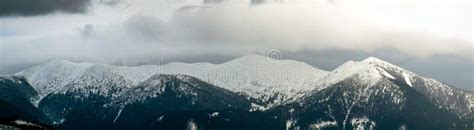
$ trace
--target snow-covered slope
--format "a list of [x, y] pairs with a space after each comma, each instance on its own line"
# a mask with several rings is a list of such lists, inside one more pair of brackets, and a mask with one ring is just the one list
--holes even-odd
[[[473, 92], [462, 90], [432, 79], [423, 77], [389, 63], [376, 58], [371, 57], [361, 61], [348, 61], [322, 78], [316, 85], [314, 90], [308, 93], [302, 98], [294, 102], [284, 105], [276, 107], [272, 110], [277, 111], [288, 112], [291, 120], [293, 128], [309, 129], [314, 128], [328, 127], [336, 129], [356, 129], [362, 127], [369, 129], [397, 129], [403, 126], [408, 125], [412, 129], [472, 129], [473, 125], [474, 114], [472, 105], [473, 99]], [[415, 123], [421, 121], [427, 124], [423, 124]]]
[[[405, 85], [414, 89], [428, 98], [438, 107], [449, 111], [453, 111], [461, 117], [468, 116], [472, 116], [474, 110], [474, 106], [472, 105], [474, 92], [472, 92], [461, 90], [430, 78], [426, 78], [387, 62], [373, 57], [370, 57], [362, 61], [357, 62], [353, 61], [348, 61], [333, 71], [328, 74], [319, 81], [315, 88], [319, 88], [315, 92], [328, 87], [332, 87], [337, 84], [345, 81], [350, 80], [352, 86], [357, 87], [359, 92], [358, 95], [362, 97], [375, 94], [381, 92], [389, 93], [393, 97], [392, 101], [397, 104], [402, 103], [405, 99], [403, 92], [398, 89], [392, 89], [395, 87], [400, 87], [400, 83]], [[376, 91], [370, 91], [374, 87], [379, 87], [374, 89]]]
[[[101, 120], [105, 117], [114, 122], [129, 122], [139, 118], [144, 121], [161, 117], [162, 112], [167, 112], [180, 108], [189, 108], [196, 105], [205, 110], [213, 110], [217, 103], [222, 105], [223, 110], [232, 107], [238, 111], [233, 117], [247, 117], [241, 120], [253, 122], [248, 119], [264, 119], [269, 124], [282, 124], [277, 122], [285, 120], [286, 126], [305, 129], [310, 128], [330, 127], [348, 129], [359, 127], [373, 128], [395, 128], [406, 127], [414, 129], [433, 129], [437, 128], [450, 129], [466, 129], [474, 127], [474, 92], [462, 90], [432, 79], [420, 76], [414, 73], [379, 59], [371, 57], [361, 61], [349, 61], [330, 72], [323, 71], [304, 63], [291, 60], [269, 60], [266, 56], [252, 55], [235, 59], [222, 64], [196, 63], [192, 64], [180, 63], [172, 63], [160, 66], [150, 65], [129, 67], [90, 63], [76, 63], [64, 60], [53, 60], [18, 73], [14, 76], [23, 76], [25, 80], [18, 84], [28, 83], [38, 92], [39, 98], [35, 101], [41, 101], [39, 108], [47, 113], [52, 119], [62, 122], [66, 112], [81, 112], [68, 114], [80, 117], [85, 113], [96, 113], [87, 118]], [[159, 104], [166, 102], [171, 104], [182, 103], [186, 105], [163, 110], [167, 105]], [[137, 110], [148, 110], [139, 116], [134, 116]], [[255, 114], [254, 110], [263, 110], [264, 115]], [[151, 118], [142, 118], [147, 114]], [[224, 116], [225, 111], [217, 117]], [[2, 80], [12, 80], [7, 77]], [[228, 122], [227, 118], [221, 120]]]
[[[380, 85], [381, 81], [393, 80], [401, 82], [413, 88], [428, 97], [440, 107], [449, 110], [456, 111], [460, 116], [464, 116], [468, 113], [474, 112], [474, 97], [472, 92], [460, 90], [438, 81], [420, 76], [394, 65], [376, 58], [371, 57], [359, 62], [353, 61], [349, 61], [334, 70], [330, 72], [323, 71], [313, 67], [305, 63], [291, 60], [280, 60], [274, 61], [270, 60], [266, 57], [258, 55], [251, 55], [235, 59], [231, 61], [221, 64], [199, 63], [190, 64], [182, 63], [172, 63], [160, 66], [154, 65], [136, 66], [132, 67], [87, 63], [76, 63], [64, 60], [52, 60], [48, 62], [29, 69], [16, 74], [20, 76], [24, 76], [33, 87], [38, 91], [40, 99], [50, 93], [57, 93], [69, 91], [85, 91], [115, 98], [123, 92], [136, 86], [153, 75], [162, 74], [182, 74], [195, 77], [212, 84], [238, 93], [242, 93], [247, 95], [261, 105], [263, 109], [301, 99], [303, 96], [308, 96], [308, 92], [314, 92], [331, 86], [347, 79], [357, 79], [352, 82], [360, 87], [361, 91], [367, 90], [375, 85]], [[402, 99], [392, 99], [399, 102]]]
[[[251, 55], [235, 59], [231, 61], [221, 64], [197, 63], [192, 64], [178, 63], [172, 63], [160, 66], [152, 65], [129, 67], [87, 63], [76, 63], [64, 60], [51, 60], [51, 61], [16, 74], [16, 75], [25, 76], [35, 89], [39, 91], [41, 98], [50, 93], [56, 93], [73, 90], [79, 90], [89, 86], [94, 88], [95, 93], [114, 96], [120, 94], [124, 89], [136, 86], [141, 82], [157, 74], [183, 74], [193, 76], [210, 83], [235, 92], [241, 92], [248, 95], [253, 98], [264, 102], [270, 106], [281, 103], [292, 98], [295, 99], [307, 91], [312, 90], [318, 79], [326, 75], [328, 73], [301, 62], [290, 60], [285, 60], [271, 61], [267, 57], [258, 55]], [[117, 88], [118, 85], [119, 89], [112, 87], [111, 84]]]
[[88, 63], [83, 63], [79, 64], [70, 62], [65, 60], [55, 59], [40, 65], [31, 68], [14, 75], [24, 76], [28, 81], [37, 91], [40, 97], [35, 101], [36, 103], [40, 100], [45, 96], [52, 92], [58, 91], [64, 89], [65, 85], [77, 79], [80, 76], [85, 74], [85, 70], [89, 67], [93, 65]]
[[474, 101], [472, 97], [474, 94], [473, 92], [467, 91], [462, 90], [436, 80], [418, 75], [412, 72], [376, 58], [368, 58], [361, 63], [365, 64], [369, 64], [375, 67], [379, 70], [379, 74], [389, 78], [384, 73], [391, 75], [393, 79], [404, 83], [410, 87], [414, 88], [414, 89], [430, 99], [435, 104], [440, 108], [450, 111], [455, 112], [458, 116], [462, 117], [467, 116], [472, 116], [474, 111], [474, 107], [469, 103]]

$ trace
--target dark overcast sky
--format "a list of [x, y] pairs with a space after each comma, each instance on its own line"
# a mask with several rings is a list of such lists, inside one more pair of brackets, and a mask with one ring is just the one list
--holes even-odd
[[43, 15], [55, 12], [80, 13], [85, 13], [90, 3], [90, 0], [1, 0], [0, 3], [0, 16], [28, 16]]

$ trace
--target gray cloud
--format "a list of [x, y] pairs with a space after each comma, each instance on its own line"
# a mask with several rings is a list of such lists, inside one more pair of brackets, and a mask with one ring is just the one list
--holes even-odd
[[427, 57], [436, 54], [454, 54], [464, 56], [470, 56], [472, 51], [471, 39], [466, 39], [451, 37], [441, 37], [432, 32], [408, 28], [379, 27], [372, 25], [374, 21], [362, 21], [349, 17], [345, 13], [341, 13], [341, 8], [330, 5], [304, 6], [266, 5], [255, 7], [246, 8], [248, 7], [218, 6], [204, 7], [199, 10], [185, 11], [179, 11], [173, 20], [175, 25], [198, 39], [191, 39], [194, 41], [200, 40], [200, 43], [212, 43], [246, 45], [260, 45], [284, 48], [288, 50], [311, 49], [315, 50], [336, 49], [360, 51], [369, 52], [385, 48], [392, 48], [408, 54], [420, 57]]
[[91, 0], [1, 0], [0, 3], [0, 16], [28, 16], [41, 15], [50, 13], [55, 12], [78, 13], [84, 13], [87, 11], [87, 7], [91, 4]]
[[166, 30], [165, 26], [163, 21], [155, 17], [140, 15], [139, 13], [138, 15], [134, 15], [127, 19], [124, 23], [124, 29], [128, 32], [129, 36], [144, 40], [152, 40], [156, 41], [161, 39], [163, 34]]

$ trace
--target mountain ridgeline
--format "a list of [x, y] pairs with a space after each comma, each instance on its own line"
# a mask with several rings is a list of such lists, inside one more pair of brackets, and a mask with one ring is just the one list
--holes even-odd
[[267, 57], [256, 55], [242, 57], [222, 64], [197, 63], [193, 64], [174, 63], [158, 66], [152, 65], [129, 67], [90, 63], [77, 63], [64, 60], [53, 60], [12, 75], [0, 77], [0, 124], [27, 129], [162, 129], [197, 129], [208, 130], [212, 129], [279, 130], [293, 129], [297, 130], [316, 129], [382, 129], [386, 130], [411, 129], [451, 129], [470, 130], [474, 129], [474, 92], [453, 87], [433, 79], [423, 77], [377, 58], [368, 58], [362, 61], [349, 61], [332, 71], [324, 71], [298, 61], [286, 60], [270, 61]]

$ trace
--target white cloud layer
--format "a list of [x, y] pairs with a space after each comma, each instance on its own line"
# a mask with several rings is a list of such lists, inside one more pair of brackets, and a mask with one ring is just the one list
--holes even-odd
[[384, 49], [393, 49], [417, 57], [428, 57], [434, 55], [453, 55], [472, 59], [473, 43], [471, 38], [472, 32], [472, 22], [471, 1], [463, 0], [452, 1], [444, 0], [433, 1], [421, 0], [410, 1], [406, 0], [363, 0], [355, 2], [348, 0], [317, 1], [313, 0], [288, 0], [282, 3], [268, 3], [252, 5], [242, 0], [227, 2], [206, 4], [198, 0], [159, 0], [153, 1], [137, 0], [123, 1], [113, 6], [94, 3], [88, 14], [54, 14], [31, 17], [0, 17], [0, 56], [2, 60], [2, 65], [14, 65], [22, 62], [27, 63], [39, 62], [52, 58], [60, 58], [104, 62], [127, 61], [131, 64], [144, 61], [153, 57], [167, 57], [171, 56], [209, 54], [241, 55], [276, 48], [286, 51], [309, 50], [315, 51], [332, 49], [369, 52]]

